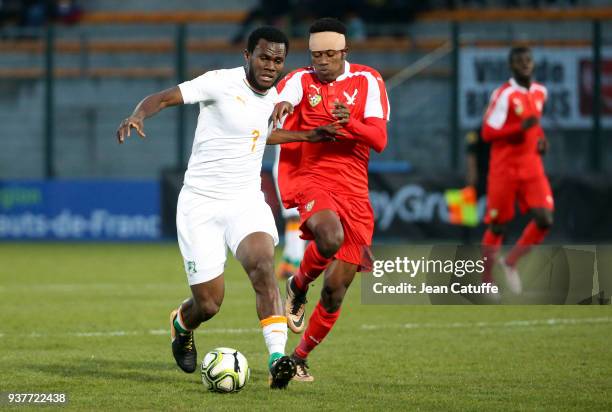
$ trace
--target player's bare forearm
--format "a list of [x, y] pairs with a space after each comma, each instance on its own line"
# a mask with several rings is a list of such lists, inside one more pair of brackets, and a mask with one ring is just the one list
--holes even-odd
[[321, 126], [311, 130], [303, 131], [292, 131], [281, 129], [276, 129], [272, 131], [268, 138], [266, 143], [269, 145], [298, 142], [306, 142], [315, 143], [325, 141], [334, 141], [341, 133], [339, 130], [339, 125], [335, 124], [328, 124], [330, 125]]
[[282, 129], [275, 129], [269, 136], [266, 142], [269, 145], [274, 145], [286, 143], [300, 142], [304, 142], [308, 141], [307, 136], [308, 132], [304, 131], [290, 131]]
[[139, 136], [145, 138], [143, 120], [155, 114], [164, 108], [177, 105], [183, 103], [182, 95], [178, 86], [145, 97], [136, 107], [131, 115], [122, 121], [116, 133], [116, 136], [119, 143], [123, 143], [126, 138], [130, 136], [130, 132], [133, 127], [136, 130]]
[[132, 114], [131, 117], [139, 118], [143, 120], [157, 113], [164, 108], [178, 105], [183, 103], [182, 95], [178, 86], [147, 96], [137, 105]]

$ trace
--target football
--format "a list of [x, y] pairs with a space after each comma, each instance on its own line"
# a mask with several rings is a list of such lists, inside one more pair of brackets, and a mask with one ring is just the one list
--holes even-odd
[[250, 371], [246, 357], [236, 349], [224, 347], [220, 347], [212, 350], [206, 354], [202, 362], [201, 367], [202, 382], [209, 391], [223, 393], [237, 392], [244, 388], [250, 377]]

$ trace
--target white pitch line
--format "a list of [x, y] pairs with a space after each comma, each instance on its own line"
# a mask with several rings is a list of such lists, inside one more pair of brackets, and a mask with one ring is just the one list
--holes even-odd
[[[32, 332], [25, 334], [12, 334], [0, 333], [0, 338], [8, 336], [16, 336], [28, 338], [55, 337], [67, 336], [88, 338], [89, 337], [111, 337], [134, 336], [155, 335], [153, 336], [164, 335], [170, 335], [169, 329], [154, 329], [146, 331], [125, 331], [121, 330], [113, 331], [72, 332], [66, 333], [46, 333]], [[204, 335], [217, 334], [248, 334], [261, 333], [261, 329], [257, 328], [203, 328], [198, 330], [198, 334]]]
[[[208, 328], [204, 327], [198, 330], [198, 334], [204, 335], [211, 334], [243, 334], [260, 333], [263, 331], [259, 328]], [[169, 335], [169, 329], [158, 329], [156, 330], [149, 330], [147, 334], [154, 335]]]
[[[126, 290], [140, 292], [144, 290], [185, 290], [187, 285], [178, 278], [176, 282], [131, 284], [115, 283], [52, 283], [29, 285], [19, 284], [15, 284], [7, 286], [0, 286], [0, 292], [46, 292], [63, 293], [100, 290], [105, 291]], [[247, 281], [246, 282], [230, 280], [226, 282], [226, 287], [233, 289], [248, 289], [252, 288], [251, 284]]]
[[612, 318], [608, 317], [601, 317], [597, 318], [559, 318], [532, 320], [515, 320], [503, 322], [465, 322], [443, 323], [414, 323], [392, 324], [371, 325], [365, 324], [361, 325], [361, 329], [366, 330], [393, 329], [445, 329], [468, 328], [506, 328], [532, 326], [547, 326], [568, 325], [585, 324], [608, 323], [612, 323]]
[[[364, 331], [387, 329], [456, 329], [460, 328], [464, 329], [469, 328], [511, 328], [535, 326], [547, 326], [593, 324], [612, 323], [612, 317], [600, 317], [596, 318], [560, 318], [525, 320], [514, 320], [503, 322], [464, 322], [442, 323], [405, 323], [372, 325], [368, 324], [362, 324], [360, 328]], [[0, 338], [11, 336], [15, 336], [28, 338], [57, 337], [67, 336], [88, 338], [89, 337], [109, 337], [138, 336], [151, 335], [155, 336], [164, 335], [169, 335], [169, 329], [153, 329], [146, 331], [124, 331], [122, 330], [114, 331], [73, 332], [60, 334], [48, 333], [31, 332], [27, 334], [12, 334], [0, 333]], [[198, 335], [217, 334], [257, 334], [261, 333], [261, 328], [204, 328], [198, 329]]]
[[163, 290], [183, 288], [186, 287], [181, 283], [178, 282], [174, 283], [154, 283], [132, 284], [108, 283], [53, 283], [29, 285], [18, 284], [2, 287], [1, 291], [6, 292], [19, 292], [23, 291], [34, 292], [72, 292], [98, 290], [129, 290], [133, 289], [140, 290]]
[[113, 331], [109, 332], [76, 332], [69, 335], [80, 337], [103, 337], [116, 336], [141, 335], [141, 333], [134, 331]]

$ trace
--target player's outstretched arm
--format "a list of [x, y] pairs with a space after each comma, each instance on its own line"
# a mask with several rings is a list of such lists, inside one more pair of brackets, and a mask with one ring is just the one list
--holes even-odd
[[126, 138], [130, 136], [131, 129], [134, 128], [141, 138], [145, 137], [143, 121], [147, 118], [155, 114], [164, 108], [182, 104], [183, 100], [181, 92], [178, 86], [147, 96], [138, 104], [131, 115], [122, 121], [117, 130], [116, 135], [119, 144], [123, 143]]
[[318, 127], [314, 129], [306, 131], [292, 131], [281, 129], [276, 129], [271, 132], [266, 142], [269, 145], [297, 142], [306, 142], [315, 143], [327, 141], [335, 141], [337, 136], [341, 136], [340, 125], [336, 123], [333, 123], [328, 125]]

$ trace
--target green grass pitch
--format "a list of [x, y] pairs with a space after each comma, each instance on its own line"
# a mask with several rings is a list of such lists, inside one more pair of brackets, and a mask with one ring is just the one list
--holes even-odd
[[[174, 365], [167, 328], [169, 311], [189, 295], [177, 245], [173, 244], [0, 244], [0, 252], [0, 392], [66, 392], [70, 398], [66, 409], [83, 410], [404, 410], [612, 410], [612, 313], [610, 307], [562, 306], [382, 306], [361, 305], [358, 279], [351, 288], [337, 326], [309, 359], [315, 383], [292, 383], [286, 391], [270, 391], [267, 386], [266, 353], [255, 310], [254, 295], [245, 274], [232, 258], [226, 270], [226, 296], [220, 314], [197, 331], [196, 342], [201, 358], [208, 350], [218, 346], [236, 347], [246, 355], [252, 370], [251, 380], [241, 393], [226, 395], [205, 392], [198, 373], [186, 375]], [[312, 287], [308, 309], [312, 309], [320, 289], [320, 280]], [[297, 335], [289, 337], [289, 351], [299, 342]]]

